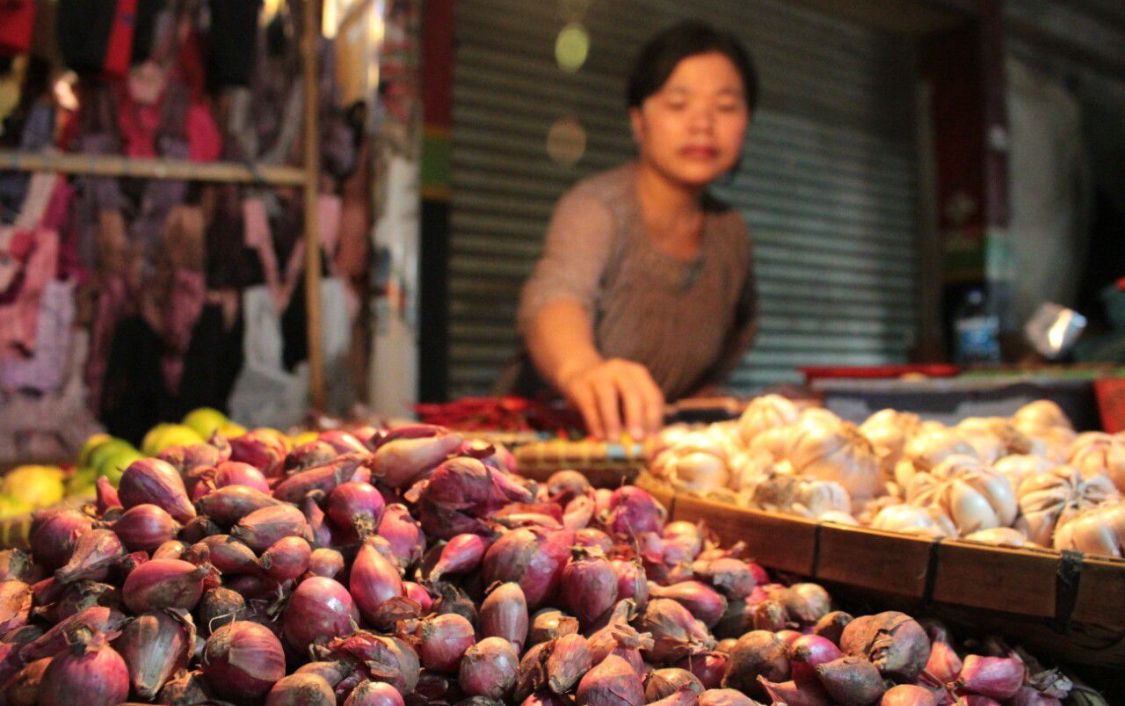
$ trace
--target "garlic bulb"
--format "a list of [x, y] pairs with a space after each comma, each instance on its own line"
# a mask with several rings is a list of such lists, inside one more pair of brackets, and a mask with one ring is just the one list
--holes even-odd
[[1031, 476], [1048, 472], [1058, 464], [1042, 456], [1034, 455], [1009, 455], [1000, 459], [993, 465], [993, 469], [1006, 477], [1014, 488], [1018, 490], [1023, 480]]
[[1119, 498], [1119, 493], [1106, 475], [1098, 475], [1085, 479], [1078, 470], [1070, 466], [1060, 465], [1045, 473], [1027, 477], [1021, 483], [1018, 489], [1019, 506], [1022, 513], [1018, 526], [1033, 542], [1050, 546], [1057, 526], [1061, 525], [1080, 512], [1109, 500]]
[[822, 480], [839, 482], [848, 492], [852, 500], [861, 502], [882, 492], [882, 482], [876, 455], [873, 447], [854, 424], [822, 415], [807, 415], [791, 428], [785, 457], [793, 467], [794, 473]]
[[967, 541], [1005, 547], [1019, 547], [1032, 546], [1032, 544], [1022, 532], [1014, 528], [1006, 527], [997, 527], [971, 533], [961, 538]]
[[738, 425], [742, 439], [745, 443], [749, 443], [760, 433], [769, 429], [790, 424], [798, 420], [799, 414], [799, 408], [790, 400], [777, 394], [767, 394], [753, 399], [747, 406], [738, 420]]
[[905, 445], [902, 461], [896, 464], [894, 473], [896, 482], [904, 493], [916, 473], [927, 473], [948, 457], [954, 455], [975, 456], [976, 451], [972, 445], [951, 429], [929, 425]]
[[956, 529], [951, 521], [939, 508], [933, 507], [924, 508], [909, 504], [897, 504], [883, 507], [874, 518], [871, 523], [872, 528], [883, 530], [925, 535], [932, 537], [950, 538], [958, 536]]
[[791, 468], [786, 461], [777, 461], [770, 453], [757, 449], [752, 449], [736, 453], [730, 460], [731, 476], [729, 484], [732, 490], [739, 491], [745, 488], [751, 488], [763, 479], [768, 473], [781, 471], [791, 473]]
[[1012, 423], [1025, 432], [1029, 429], [1040, 429], [1052, 427], [1059, 427], [1074, 430], [1069, 418], [1055, 402], [1043, 398], [1026, 404], [1019, 408], [1011, 417]]
[[1122, 558], [1125, 545], [1125, 502], [1117, 501], [1098, 506], [1085, 511], [1069, 519], [1060, 525], [1054, 537], [1054, 548], [1062, 550], [1076, 550], [1091, 554]]
[[758, 433], [748, 445], [748, 449], [751, 453], [760, 454], [768, 454], [771, 459], [778, 460], [784, 459], [787, 452], [792, 425], [785, 425], [771, 428]]
[[828, 512], [850, 512], [851, 499], [844, 487], [835, 481], [810, 480], [779, 472], [770, 472], [752, 487], [744, 488], [744, 495], [750, 505], [766, 510], [784, 512], [812, 518], [816, 518]]
[[921, 422], [917, 414], [888, 409], [878, 411], [867, 418], [859, 428], [872, 444], [880, 461], [886, 480], [893, 476], [893, 468], [901, 459], [906, 443], [916, 432]]
[[923, 507], [932, 506], [940, 508], [954, 523], [960, 534], [968, 534], [984, 529], [1010, 526], [1016, 517], [1018, 506], [1010, 481], [973, 456], [952, 455], [944, 460], [928, 474], [916, 474], [907, 489], [907, 498], [910, 503]]
[[1028, 436], [1022, 432], [1008, 419], [1001, 417], [970, 417], [963, 420], [954, 427], [957, 433], [974, 447], [977, 456], [987, 463], [992, 463], [1001, 458], [1010, 454], [1018, 454], [1041, 453], [1045, 444]]
[[1080, 471], [1084, 477], [1088, 477], [1103, 474], [1110, 478], [1119, 491], [1125, 492], [1125, 434], [1120, 433], [1115, 435], [1097, 432], [1078, 435], [1073, 445], [1068, 462]]

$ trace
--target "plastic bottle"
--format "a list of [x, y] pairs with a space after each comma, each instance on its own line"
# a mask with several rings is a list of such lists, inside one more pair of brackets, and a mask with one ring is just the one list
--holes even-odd
[[999, 317], [991, 309], [984, 291], [979, 288], [973, 288], [966, 293], [965, 298], [957, 313], [954, 324], [955, 346], [955, 358], [959, 364], [994, 363], [1001, 361], [1001, 354], [999, 342]]

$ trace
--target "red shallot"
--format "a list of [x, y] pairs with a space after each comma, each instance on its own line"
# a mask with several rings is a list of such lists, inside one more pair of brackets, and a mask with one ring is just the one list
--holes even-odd
[[6, 706], [36, 706], [42, 679], [47, 667], [52, 660], [48, 657], [29, 663], [5, 682], [0, 682], [0, 698]]
[[457, 574], [474, 571], [478, 568], [490, 543], [482, 536], [472, 533], [463, 533], [450, 538], [442, 548], [437, 560], [429, 573], [429, 580], [434, 581], [440, 580], [445, 574]]
[[130, 689], [128, 669], [122, 657], [106, 643], [105, 636], [98, 634], [74, 635], [71, 646], [54, 657], [44, 672], [38, 695], [39, 706], [72, 706], [76, 697], [81, 699], [82, 706], [116, 706], [126, 700]]
[[302, 512], [293, 505], [286, 504], [260, 508], [241, 518], [230, 534], [244, 543], [256, 552], [264, 551], [283, 537], [294, 536], [310, 539], [311, 535], [308, 524]]
[[726, 673], [722, 682], [722, 687], [738, 689], [753, 696], [765, 695], [758, 680], [761, 675], [771, 682], [782, 682], [788, 679], [791, 673], [785, 643], [771, 632], [763, 630], [754, 630], [743, 635], [736, 644], [730, 655]]
[[284, 581], [298, 578], [308, 570], [311, 553], [310, 545], [304, 538], [296, 536], [290, 536], [280, 539], [263, 552], [259, 560], [260, 565], [270, 577], [278, 581]]
[[832, 706], [832, 702], [818, 682], [809, 682], [799, 685], [793, 680], [777, 683], [770, 681], [759, 675], [758, 680], [773, 703], [781, 703], [787, 706]]
[[653, 585], [649, 587], [649, 594], [656, 598], [666, 598], [674, 600], [684, 606], [694, 616], [708, 627], [713, 627], [722, 617], [727, 608], [727, 600], [719, 593], [705, 584], [698, 581], [690, 580], [678, 582], [668, 586]]
[[482, 561], [482, 578], [485, 585], [500, 582], [515, 581], [521, 585], [530, 610], [536, 608], [555, 593], [561, 572], [569, 553], [569, 545], [559, 541], [548, 531], [536, 528], [520, 528], [508, 532], [499, 538], [488, 548]]
[[210, 574], [210, 568], [206, 566], [198, 567], [188, 562], [171, 559], [161, 559], [145, 562], [129, 573], [124, 583], [122, 595], [125, 606], [135, 614], [167, 608], [176, 608], [189, 611], [195, 607], [203, 593], [205, 580]]
[[75, 544], [75, 548], [68, 562], [55, 572], [55, 578], [62, 584], [72, 583], [77, 580], [84, 579], [99, 581], [107, 577], [111, 568], [115, 566], [125, 553], [124, 547], [119, 537], [110, 529], [93, 529], [79, 536]]
[[929, 639], [924, 629], [910, 616], [896, 611], [889, 611], [873, 615], [860, 617], [850, 622], [843, 630], [840, 641], [840, 648], [846, 654], [867, 656], [885, 677], [902, 681], [911, 681], [920, 674], [928, 660], [930, 649]]
[[313, 575], [329, 578], [334, 578], [343, 572], [345, 565], [344, 556], [337, 550], [325, 547], [321, 547], [312, 550], [309, 557], [308, 571]]
[[378, 679], [390, 683], [405, 694], [412, 692], [418, 684], [420, 677], [420, 662], [417, 654], [411, 646], [402, 639], [376, 634], [362, 629], [348, 636], [331, 640], [327, 646], [328, 653], [350, 660], [357, 666], [357, 670], [372, 679]]
[[285, 655], [281, 643], [270, 629], [251, 621], [235, 621], [214, 631], [206, 642], [201, 661], [203, 673], [210, 687], [218, 694], [236, 700], [245, 698], [256, 699], [267, 693], [286, 673]]
[[35, 513], [30, 530], [29, 539], [31, 551], [36, 563], [51, 572], [64, 565], [70, 558], [79, 537], [90, 530], [93, 525], [92, 519], [77, 510], [65, 509], [52, 509]]
[[877, 702], [884, 692], [885, 688], [884, 682], [877, 668], [863, 656], [845, 656], [815, 666], [816, 675], [826, 692], [841, 706], [868, 706]]
[[722, 688], [717, 689], [709, 689], [700, 694], [697, 702], [699, 706], [758, 706], [756, 702], [737, 690]]
[[503, 699], [511, 690], [515, 683], [519, 660], [511, 643], [502, 638], [488, 637], [468, 648], [461, 659], [458, 678], [458, 682], [465, 694], [471, 696], [481, 696], [498, 700]]
[[369, 483], [350, 481], [339, 485], [328, 494], [325, 511], [330, 521], [339, 529], [363, 538], [376, 532], [385, 509], [386, 504], [381, 493]]
[[447, 434], [442, 436], [433, 435], [420, 438], [395, 438], [384, 443], [375, 450], [371, 462], [372, 476], [392, 488], [404, 488], [410, 486], [419, 475], [441, 462], [450, 454], [459, 449], [463, 438], [456, 434]]
[[580, 706], [642, 706], [646, 703], [642, 679], [624, 659], [611, 655], [584, 675], [580, 681], [576, 693], [576, 703]]
[[692, 673], [706, 689], [715, 689], [720, 688], [729, 662], [729, 655], [715, 650], [700, 654], [687, 656], [676, 663], [677, 666]]
[[189, 552], [193, 554], [205, 553], [205, 559], [218, 569], [225, 576], [231, 576], [239, 574], [257, 574], [260, 570], [258, 559], [252, 549], [231, 535], [217, 534], [204, 538], [202, 542], [192, 547]]
[[125, 510], [112, 527], [128, 551], [151, 551], [165, 542], [175, 538], [180, 529], [180, 524], [160, 506], [148, 503], [143, 503]]
[[816, 680], [815, 666], [841, 658], [842, 654], [837, 646], [828, 639], [814, 635], [802, 635], [796, 639], [788, 646], [787, 655], [790, 663], [792, 679], [800, 683]]
[[238, 485], [250, 487], [266, 493], [270, 492], [269, 484], [265, 476], [255, 467], [246, 463], [235, 461], [228, 461], [218, 464], [215, 468], [213, 482], [216, 488], [234, 485]]
[[387, 540], [400, 565], [405, 567], [416, 563], [422, 556], [426, 548], [426, 538], [419, 522], [412, 517], [408, 508], [400, 503], [391, 503], [386, 506], [377, 529], [377, 534]]
[[879, 706], [938, 706], [932, 693], [923, 687], [909, 684], [901, 684], [888, 689], [883, 695]]
[[545, 650], [546, 654], [545, 668], [547, 676], [547, 685], [552, 692], [562, 695], [569, 692], [584, 674], [588, 672], [592, 665], [592, 654], [586, 638], [578, 634], [572, 634], [555, 639]]
[[653, 670], [645, 679], [645, 696], [648, 703], [660, 700], [682, 689], [687, 689], [698, 695], [706, 689], [698, 678], [688, 670], [680, 668], [673, 667]]
[[336, 706], [336, 696], [331, 686], [319, 675], [308, 673], [286, 675], [276, 682], [266, 695], [265, 706]]
[[113, 486], [108, 477], [104, 476], [99, 476], [95, 482], [96, 496], [96, 502], [95, 507], [98, 514], [103, 515], [113, 508], [121, 508], [122, 506], [117, 493], [117, 489]]
[[170, 464], [157, 458], [142, 458], [131, 463], [124, 471], [118, 484], [118, 497], [126, 509], [141, 504], [154, 504], [165, 510], [178, 522], [185, 522], [196, 516], [196, 511], [190, 500], [179, 472]]
[[355, 687], [344, 702], [342, 706], [405, 706], [402, 695], [390, 684], [365, 680]]
[[658, 662], [671, 662], [691, 654], [697, 654], [713, 649], [715, 641], [705, 626], [680, 604], [670, 599], [655, 598], [650, 600], [638, 624], [640, 631], [651, 633], [655, 645], [646, 652], [651, 660]]
[[563, 603], [579, 620], [581, 625], [587, 627], [591, 626], [611, 609], [617, 600], [618, 577], [611, 563], [599, 550], [577, 547], [572, 550], [572, 556], [562, 570], [560, 578], [560, 597]]
[[259, 469], [268, 479], [280, 474], [287, 450], [285, 438], [277, 431], [266, 428], [257, 428], [230, 440], [230, 460], [248, 463]]
[[231, 485], [213, 490], [198, 501], [199, 511], [221, 526], [230, 527], [247, 515], [262, 508], [281, 505], [281, 501], [262, 491], [247, 486]]
[[242, 619], [246, 613], [246, 602], [242, 594], [225, 587], [218, 587], [206, 591], [199, 602], [198, 611], [201, 632], [206, 636], [211, 634], [223, 626]]
[[403, 587], [398, 568], [369, 542], [365, 542], [360, 546], [350, 572], [349, 590], [361, 614], [368, 622], [375, 622], [374, 617], [383, 603], [392, 598], [403, 595]]
[[448, 613], [421, 620], [415, 634], [419, 641], [419, 655], [421, 663], [427, 670], [448, 673], [455, 673], [465, 651], [476, 642], [473, 625], [463, 616], [452, 613]]
[[326, 642], [340, 635], [346, 635], [354, 630], [359, 620], [359, 614], [351, 596], [343, 585], [330, 578], [314, 576], [302, 581], [293, 592], [285, 609], [283, 621], [284, 636], [289, 645], [301, 653], [306, 653], [310, 644]]
[[164, 684], [173, 673], [186, 667], [194, 650], [196, 631], [190, 615], [182, 612], [168, 611], [152, 611], [138, 616], [125, 627], [121, 635], [114, 643], [114, 647], [125, 661], [134, 692], [144, 700], [149, 701], [155, 698]]
[[605, 523], [606, 528], [613, 534], [624, 537], [629, 537], [642, 532], [661, 532], [666, 516], [666, 510], [648, 492], [635, 486], [623, 486], [613, 492], [609, 500], [609, 513]]
[[931, 651], [925, 667], [925, 673], [935, 678], [939, 683], [944, 684], [955, 680], [962, 669], [963, 663], [961, 659], [947, 642], [940, 640], [933, 640], [931, 644]]
[[527, 603], [523, 591], [517, 583], [507, 582], [492, 587], [480, 605], [479, 618], [480, 631], [483, 637], [501, 637], [511, 642], [517, 651], [521, 651], [527, 639], [529, 627], [529, 617]]
[[1026, 676], [1026, 667], [1022, 661], [1014, 657], [993, 657], [970, 654], [966, 656], [957, 678], [952, 686], [957, 689], [999, 700], [1005, 700], [1015, 695], [1023, 684]]

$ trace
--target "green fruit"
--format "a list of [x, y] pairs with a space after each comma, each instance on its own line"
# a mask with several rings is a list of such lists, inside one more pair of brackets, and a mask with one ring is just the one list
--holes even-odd
[[102, 432], [92, 435], [86, 439], [82, 446], [77, 459], [77, 466], [83, 466], [90, 465], [90, 457], [94, 450], [104, 443], [114, 439], [107, 433]]
[[33, 511], [32, 506], [20, 500], [7, 495], [0, 495], [0, 519], [5, 519], [11, 517], [15, 517], [27, 514]]
[[230, 421], [221, 411], [208, 407], [201, 407], [188, 412], [181, 422], [192, 429], [204, 439], [210, 438], [211, 434]]
[[116, 487], [124, 470], [135, 461], [145, 456], [134, 448], [120, 449], [116, 454], [110, 455], [103, 459], [102, 463], [95, 467], [94, 479], [100, 476], [106, 476], [114, 487]]
[[90, 495], [94, 489], [97, 476], [96, 468], [86, 468], [80, 470], [68, 479], [66, 483], [66, 494], [68, 497]]
[[160, 423], [151, 429], [144, 437], [141, 448], [142, 452], [149, 456], [155, 456], [168, 447], [201, 443], [205, 441], [194, 429], [182, 424]]
[[58, 466], [35, 465], [23, 465], [10, 470], [0, 481], [0, 492], [29, 505], [34, 508], [41, 508], [53, 505], [60, 501], [64, 495], [63, 472]]
[[116, 438], [112, 438], [99, 445], [90, 453], [88, 461], [85, 466], [97, 469], [103, 464], [105, 459], [116, 455], [124, 451], [136, 451], [132, 444], [123, 439]]

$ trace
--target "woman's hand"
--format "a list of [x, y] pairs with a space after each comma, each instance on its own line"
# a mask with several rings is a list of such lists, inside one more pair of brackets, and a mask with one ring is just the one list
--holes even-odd
[[610, 440], [618, 439], [624, 430], [637, 439], [660, 430], [663, 421], [664, 397], [645, 366], [625, 359], [611, 358], [593, 363], [560, 377], [559, 384], [564, 395], [582, 414], [588, 430], [595, 437]]

